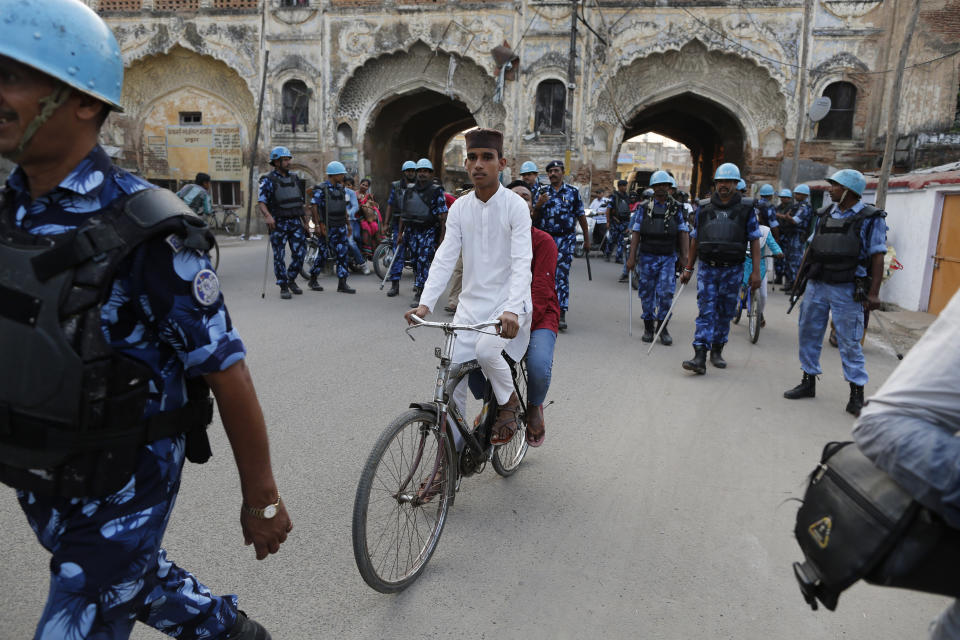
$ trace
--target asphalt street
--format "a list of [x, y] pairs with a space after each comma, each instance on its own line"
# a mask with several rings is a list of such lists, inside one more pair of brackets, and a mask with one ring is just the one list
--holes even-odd
[[[223, 246], [220, 277], [232, 318], [248, 347], [248, 359], [270, 430], [275, 474], [295, 527], [280, 553], [260, 563], [243, 543], [238, 520], [241, 499], [233, 460], [219, 421], [211, 427], [214, 458], [206, 465], [188, 465], [165, 540], [170, 559], [191, 570], [216, 593], [239, 593], [241, 608], [270, 629], [275, 639], [494, 638], [818, 639], [823, 638], [903, 639], [923, 637], [929, 620], [946, 605], [943, 598], [859, 584], [841, 596], [838, 612], [811, 611], [802, 600], [790, 567], [802, 555], [792, 535], [797, 501], [826, 441], [848, 439], [853, 420], [844, 410], [848, 392], [836, 350], [826, 346], [816, 399], [788, 402], [780, 394], [801, 379], [796, 350], [796, 312], [787, 317], [785, 295], [771, 292], [766, 326], [755, 346], [749, 343], [744, 326], [734, 326], [725, 355], [730, 367], [694, 377], [679, 366], [691, 354], [696, 287], [686, 288], [670, 327], [676, 344], [645, 354], [639, 300], [634, 305], [634, 335], [628, 338], [626, 285], [616, 283], [620, 267], [594, 258], [592, 283], [581, 258], [573, 262], [569, 330], [558, 340], [544, 447], [530, 451], [518, 473], [505, 480], [489, 469], [464, 481], [434, 557], [417, 583], [399, 595], [383, 595], [368, 588], [357, 572], [351, 546], [351, 512], [360, 470], [379, 432], [411, 402], [432, 398], [439, 336], [420, 330], [414, 343], [404, 335], [402, 317], [411, 299], [412, 276], [405, 272], [401, 298], [388, 299], [375, 276], [352, 276], [357, 296], [335, 293], [336, 279], [324, 278], [325, 291], [282, 300], [272, 282], [261, 300], [265, 241]], [[48, 561], [8, 488], [0, 499], [0, 521], [5, 541], [0, 555], [0, 638], [30, 638], [48, 592]], [[865, 347], [872, 392], [890, 374], [897, 360], [871, 337]], [[160, 633], [139, 624], [134, 639], [160, 638]]]

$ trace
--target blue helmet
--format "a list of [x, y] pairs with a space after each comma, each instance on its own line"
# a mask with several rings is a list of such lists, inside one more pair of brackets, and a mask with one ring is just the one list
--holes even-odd
[[120, 104], [124, 70], [119, 45], [111, 30], [95, 12], [78, 0], [0, 0], [0, 54], [44, 73], [81, 92], [99, 99], [115, 110], [122, 111]]
[[780, 190], [778, 197], [783, 198], [792, 198], [792, 192], [788, 189], [785, 188]]
[[810, 194], [810, 188], [805, 184], [797, 185], [794, 190], [793, 189], [794, 194], [803, 194], [809, 196]]
[[417, 163], [411, 160], [408, 160], [403, 163], [402, 167], [402, 171], [413, 170], [417, 169]]
[[774, 187], [770, 184], [763, 184], [758, 191], [758, 195], [763, 196], [770, 196], [774, 195]]
[[341, 162], [337, 161], [332, 161], [327, 165], [326, 170], [326, 175], [337, 175], [346, 174], [346, 168]]
[[415, 169], [416, 168], [417, 170], [424, 169], [432, 171], [435, 170], [430, 160], [426, 158], [422, 158], [417, 161]]
[[675, 183], [673, 179], [666, 171], [658, 170], [652, 174], [649, 180], [649, 186], [651, 187], [657, 184], [663, 184], [665, 183], [675, 187]]
[[288, 158], [292, 158], [292, 154], [288, 148], [283, 146], [278, 146], [271, 150], [270, 157], [270, 164], [272, 164], [277, 160], [284, 157]]
[[738, 191], [743, 191], [747, 189], [746, 184], [744, 180], [740, 179], [737, 184], [737, 187], [736, 187]]
[[849, 169], [845, 169], [837, 172], [827, 180], [829, 182], [836, 183], [855, 193], [860, 197], [866, 187], [866, 180], [863, 174], [857, 170]]
[[723, 180], [740, 180], [741, 177], [739, 169], [734, 163], [722, 163], [717, 169], [714, 176], [714, 181]]
[[531, 161], [526, 161], [521, 165], [520, 172], [521, 175], [528, 173], [538, 173], [538, 169], [536, 164]]

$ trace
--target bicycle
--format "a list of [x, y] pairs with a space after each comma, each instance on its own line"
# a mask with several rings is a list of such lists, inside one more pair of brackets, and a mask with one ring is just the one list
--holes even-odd
[[[497, 413], [496, 401], [489, 382], [485, 384], [483, 408], [473, 427], [469, 429], [458, 408], [449, 401], [457, 385], [480, 366], [476, 360], [460, 363], [451, 362], [456, 331], [483, 331], [499, 324], [495, 321], [472, 325], [430, 322], [415, 318], [415, 324], [406, 329], [407, 334], [419, 327], [441, 328], [444, 333], [443, 346], [435, 348], [434, 354], [440, 361], [433, 401], [410, 403], [410, 410], [397, 417], [378, 438], [364, 466], [356, 492], [352, 523], [352, 539], [356, 563], [361, 576], [370, 587], [382, 593], [396, 593], [406, 588], [420, 576], [436, 548], [462, 478], [481, 472], [489, 461], [498, 474], [505, 477], [515, 473], [527, 451], [525, 414], [527, 381], [525, 363], [514, 361], [504, 354], [512, 370], [515, 390], [520, 401], [519, 428], [508, 444], [490, 445], [490, 432]], [[459, 430], [465, 443], [462, 452], [455, 451], [451, 428]]]
[[760, 295], [752, 290], [748, 284], [742, 284], [738, 298], [736, 311], [733, 323], [738, 324], [742, 316], [744, 308], [747, 308], [748, 324], [748, 334], [752, 343], [757, 343], [761, 326], [761, 316], [759, 308]]

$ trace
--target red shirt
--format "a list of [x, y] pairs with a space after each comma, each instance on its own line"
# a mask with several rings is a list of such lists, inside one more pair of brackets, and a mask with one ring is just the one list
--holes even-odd
[[532, 238], [533, 257], [531, 262], [532, 268], [532, 276], [531, 291], [533, 306], [533, 313], [531, 331], [545, 328], [557, 333], [559, 328], [560, 309], [556, 289], [555, 273], [558, 254], [556, 243], [551, 235], [537, 228], [531, 228]]

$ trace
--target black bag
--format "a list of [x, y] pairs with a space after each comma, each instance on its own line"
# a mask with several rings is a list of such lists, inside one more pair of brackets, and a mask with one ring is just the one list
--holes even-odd
[[879, 469], [850, 442], [831, 442], [824, 447], [820, 463], [813, 473], [797, 516], [795, 534], [806, 561], [792, 565], [804, 599], [816, 611], [819, 601], [829, 610], [835, 610], [840, 594], [861, 578], [874, 585], [897, 587], [960, 598], [960, 530], [949, 527], [941, 518], [915, 501], [887, 474]]

